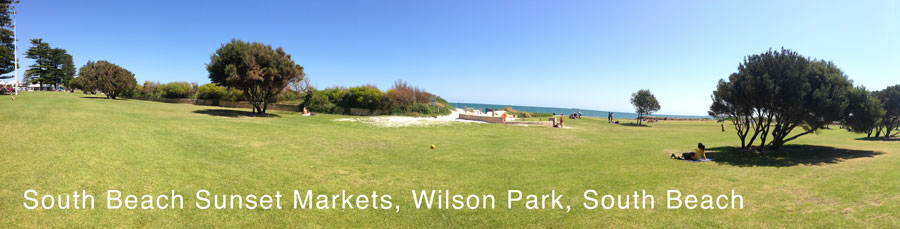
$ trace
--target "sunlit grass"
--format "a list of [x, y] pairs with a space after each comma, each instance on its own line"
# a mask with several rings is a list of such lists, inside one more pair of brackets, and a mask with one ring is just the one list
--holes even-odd
[[[642, 127], [608, 124], [605, 118], [566, 119], [566, 129], [466, 123], [425, 127], [379, 128], [361, 123], [332, 121], [345, 116], [322, 115], [308, 118], [292, 112], [274, 112], [268, 118], [243, 115], [242, 111], [225, 108], [131, 100], [110, 100], [69, 93], [35, 92], [20, 94], [14, 102], [0, 96], [0, 128], [4, 129], [0, 149], [2, 172], [0, 178], [0, 227], [87, 227], [260, 226], [283, 227], [308, 226], [354, 227], [428, 226], [451, 227], [535, 226], [546, 227], [627, 226], [650, 227], [784, 227], [801, 226], [824, 227], [900, 227], [900, 156], [900, 142], [862, 141], [859, 135], [836, 129], [798, 139], [793, 150], [784, 155], [759, 155], [732, 150], [739, 142], [733, 133], [721, 131], [718, 122], [665, 121]], [[376, 192], [391, 195], [400, 212], [373, 210], [290, 210], [293, 189], [334, 195], [343, 189], [358, 194]], [[411, 190], [446, 189], [462, 194], [494, 194], [497, 198], [497, 210], [441, 210], [413, 209]], [[206, 189], [216, 194], [272, 194], [279, 190], [283, 196], [283, 210], [199, 210], [193, 206], [197, 189]], [[117, 189], [126, 194], [165, 194], [174, 189], [186, 197], [184, 210], [108, 210], [104, 196], [106, 189]], [[676, 189], [688, 194], [724, 194], [734, 190], [745, 197], [743, 210], [665, 210], [665, 190]], [[23, 193], [30, 188], [45, 194], [65, 194], [84, 189], [99, 198], [93, 210], [25, 210]], [[603, 193], [628, 195], [644, 189], [656, 197], [656, 209], [583, 210], [582, 195], [587, 188]], [[511, 188], [534, 194], [561, 193], [573, 211], [506, 209], [505, 194]], [[699, 141], [715, 150], [709, 154], [716, 162], [692, 163], [668, 159], [669, 154], [692, 150]]]

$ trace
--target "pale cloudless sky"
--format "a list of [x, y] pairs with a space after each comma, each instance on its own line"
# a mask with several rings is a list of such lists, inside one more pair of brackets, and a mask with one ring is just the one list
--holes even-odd
[[[900, 82], [900, 3], [893, 1], [486, 1], [200, 1], [59, 1], [25, 0], [17, 6], [20, 55], [30, 46], [28, 39], [42, 38], [52, 46], [67, 49], [79, 67], [89, 60], [108, 60], [132, 71], [139, 81], [186, 81], [209, 82], [205, 67], [210, 55], [222, 44], [234, 38], [281, 46], [305, 69], [313, 84], [319, 87], [374, 84], [385, 91], [399, 78], [424, 88], [453, 102], [485, 103], [624, 111], [633, 111], [629, 101], [630, 94], [642, 88], [649, 88], [661, 102], [661, 114], [704, 115], [710, 103], [709, 96], [717, 81], [733, 72], [744, 56], [784, 46], [807, 56], [834, 61], [856, 83], [878, 90]], [[22, 68], [32, 61], [20, 57]]]

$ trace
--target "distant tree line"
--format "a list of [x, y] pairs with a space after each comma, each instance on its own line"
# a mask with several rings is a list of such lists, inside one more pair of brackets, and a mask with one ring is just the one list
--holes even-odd
[[[310, 85], [302, 67], [293, 62], [290, 55], [281, 49], [258, 43], [250, 43], [235, 39], [221, 46], [211, 57], [207, 68], [211, 83], [202, 85], [185, 82], [173, 82], [162, 84], [158, 82], [146, 81], [142, 84], [137, 84], [133, 75], [125, 69], [105, 61], [90, 62], [80, 69], [78, 77], [72, 80], [72, 86], [88, 93], [99, 91], [114, 99], [120, 96], [149, 99], [158, 99], [165, 98], [174, 99], [185, 98], [213, 100], [214, 104], [221, 100], [236, 101], [246, 101], [253, 106], [253, 111], [261, 114], [266, 112], [268, 104], [278, 102], [293, 102], [313, 112], [344, 114], [348, 114], [351, 108], [362, 108], [389, 114], [434, 115], [451, 113], [448, 102], [418, 87], [411, 86], [404, 81], [397, 81], [392, 89], [384, 92], [371, 85], [348, 88], [335, 87], [322, 90], [318, 90]], [[431, 99], [435, 100], [435, 106], [431, 105]]]
[[762, 151], [766, 149], [778, 150], [786, 143], [808, 134], [814, 133], [832, 123], [843, 122], [854, 131], [871, 133], [880, 126], [891, 125], [896, 128], [897, 116], [880, 118], [883, 109], [889, 109], [891, 101], [883, 101], [879, 98], [890, 93], [872, 93], [861, 87], [854, 87], [846, 75], [833, 62], [808, 58], [788, 49], [781, 49], [780, 51], [770, 50], [764, 53], [748, 56], [728, 78], [720, 80], [711, 97], [713, 102], [708, 115], [731, 121], [741, 142], [742, 149], [749, 149], [758, 141], [757, 150]]

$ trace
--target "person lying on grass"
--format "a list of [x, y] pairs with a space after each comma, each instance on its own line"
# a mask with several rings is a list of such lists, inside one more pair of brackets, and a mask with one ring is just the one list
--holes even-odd
[[685, 160], [695, 160], [708, 159], [705, 154], [705, 147], [702, 143], [698, 143], [697, 150], [696, 148], [694, 152], [687, 152], [683, 153], [680, 157], [673, 154], [672, 153], [670, 157], [674, 159]]

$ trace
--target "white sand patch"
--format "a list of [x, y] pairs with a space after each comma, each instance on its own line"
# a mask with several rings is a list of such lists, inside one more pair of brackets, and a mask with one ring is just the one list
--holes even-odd
[[459, 115], [464, 110], [460, 109], [456, 109], [446, 116], [430, 117], [415, 117], [393, 116], [367, 117], [335, 119], [335, 121], [357, 122], [375, 126], [378, 127], [409, 127], [432, 126], [448, 125], [454, 123], [460, 122], [479, 123], [486, 123], [486, 122], [458, 119]]

